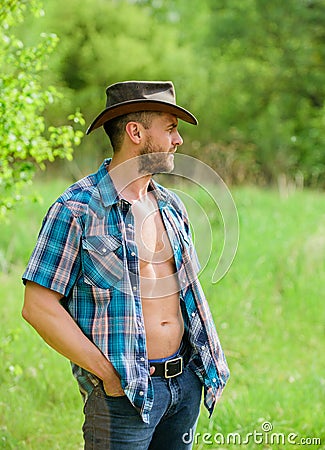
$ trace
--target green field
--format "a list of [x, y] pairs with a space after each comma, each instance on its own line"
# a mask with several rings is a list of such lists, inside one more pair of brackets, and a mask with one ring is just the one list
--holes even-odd
[[[302, 445], [309, 448], [325, 448], [325, 342], [324, 335], [325, 315], [324, 311], [325, 275], [325, 204], [323, 192], [295, 191], [280, 196], [276, 190], [261, 190], [249, 187], [232, 189], [240, 220], [240, 237], [237, 255], [227, 275], [218, 283], [213, 285], [210, 280], [216, 257], [213, 252], [210, 262], [201, 277], [231, 370], [231, 378], [211, 420], [203, 407], [193, 449], [229, 449], [241, 447], [251, 449], [280, 448], [297, 448]], [[8, 224], [1, 224], [0, 243], [1, 294], [0, 335], [0, 449], [65, 450], [82, 449], [82, 402], [68, 362], [49, 348], [21, 318], [23, 290], [20, 277], [34, 243], [41, 220], [49, 204], [67, 184], [63, 179], [35, 185], [45, 199], [42, 204], [31, 203], [18, 208]], [[212, 229], [220, 228], [220, 218], [208, 208]], [[197, 247], [205, 244], [199, 237], [196, 242]], [[266, 432], [267, 422], [274, 428]], [[295, 438], [296, 445], [290, 443]]]

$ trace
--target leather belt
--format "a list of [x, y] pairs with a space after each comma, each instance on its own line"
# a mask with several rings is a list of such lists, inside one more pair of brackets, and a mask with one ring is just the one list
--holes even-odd
[[155, 377], [159, 376], [160, 377], [167, 378], [172, 378], [182, 374], [183, 370], [183, 358], [182, 356], [178, 356], [178, 357], [168, 360], [164, 362], [151, 362], [150, 365], [151, 367], [155, 367], [155, 371], [151, 376]]

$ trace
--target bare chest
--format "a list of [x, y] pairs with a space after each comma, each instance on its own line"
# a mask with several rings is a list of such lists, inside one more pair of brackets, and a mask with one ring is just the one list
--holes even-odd
[[168, 261], [173, 257], [173, 253], [167, 233], [157, 204], [153, 196], [148, 195], [144, 201], [138, 202], [132, 207], [135, 223], [135, 238], [137, 245], [139, 254], [140, 262], [145, 263], [153, 263], [160, 264]]

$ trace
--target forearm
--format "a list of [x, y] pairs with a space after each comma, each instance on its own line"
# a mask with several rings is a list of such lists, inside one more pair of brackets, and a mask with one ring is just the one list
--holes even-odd
[[33, 283], [28, 282], [25, 291], [25, 300], [22, 314], [25, 320], [30, 323], [44, 340], [55, 350], [73, 362], [104, 380], [116, 375], [112, 365], [96, 346], [87, 338], [72, 318], [62, 306], [59, 301], [61, 295]]

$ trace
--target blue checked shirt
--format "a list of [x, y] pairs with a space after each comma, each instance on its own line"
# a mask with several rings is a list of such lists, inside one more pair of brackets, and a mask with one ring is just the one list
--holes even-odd
[[[102, 352], [111, 362], [121, 377], [121, 383], [125, 393], [133, 405], [139, 412], [144, 422], [149, 422], [149, 413], [153, 404], [153, 387], [149, 371], [145, 332], [140, 293], [138, 252], [134, 234], [134, 218], [127, 202], [120, 198], [107, 171], [108, 158], [95, 174], [86, 177], [68, 188], [50, 208], [43, 222], [36, 245], [23, 276], [24, 283], [29, 280], [62, 294], [62, 303], [84, 333]], [[174, 252], [174, 257], [180, 288], [180, 299], [186, 333], [194, 355], [195, 370], [204, 385], [205, 405], [211, 414], [215, 404], [224, 389], [229, 373], [209, 308], [197, 276], [199, 267], [191, 238], [187, 214], [181, 201], [175, 194], [151, 180], [150, 188], [154, 194]], [[86, 400], [98, 381], [97, 377], [72, 363], [73, 372], [78, 381], [80, 389]]]

